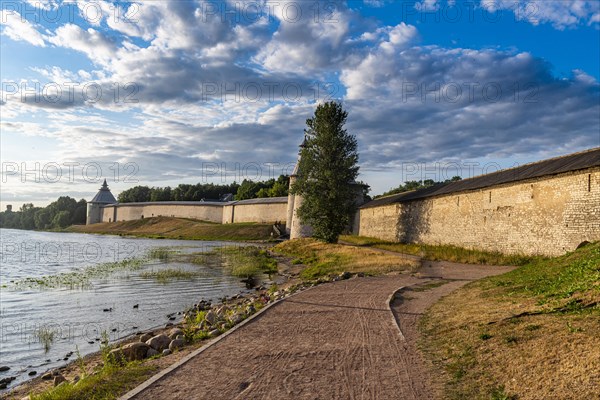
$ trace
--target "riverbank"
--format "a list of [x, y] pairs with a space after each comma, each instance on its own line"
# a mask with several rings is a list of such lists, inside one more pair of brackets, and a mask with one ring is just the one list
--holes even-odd
[[101, 344], [99, 351], [77, 359], [62, 367], [51, 370], [1, 395], [0, 399], [20, 399], [28, 397], [33, 400], [66, 399], [95, 399], [116, 398], [152, 376], [157, 372], [170, 366], [253, 315], [264, 307], [308, 286], [291, 282], [279, 288], [275, 286], [268, 289], [261, 287], [252, 294], [241, 293], [213, 304], [202, 299], [191, 308], [184, 311], [184, 319], [179, 323], [167, 323], [164, 327], [137, 333], [116, 343], [108, 344]]
[[[119, 386], [108, 398], [116, 398], [154, 373], [171, 365], [205, 344], [207, 340], [247, 319], [265, 305], [314, 285], [319, 287], [282, 302], [255, 322], [243, 326], [233, 337], [228, 337], [188, 363], [175, 381], [150, 388], [141, 398], [186, 398], [190, 390], [208, 390], [216, 396], [225, 398], [237, 390], [247, 394], [276, 394], [283, 398], [302, 393], [304, 383], [309, 382], [311, 391], [318, 379], [324, 379], [323, 389], [360, 396], [375, 393], [394, 382], [395, 393], [404, 393], [407, 398], [450, 398], [535, 399], [540, 392], [546, 398], [592, 398], [600, 381], [600, 309], [600, 243], [594, 243], [559, 258], [536, 258], [519, 268], [473, 265], [434, 261], [368, 246], [328, 245], [309, 238], [281, 243], [269, 250], [277, 261], [280, 283], [272, 288], [261, 288], [248, 296], [233, 297], [230, 304], [198, 305], [186, 312], [188, 323], [177, 326], [189, 344], [170, 355], [130, 362], [119, 376], [131, 376], [126, 385], [120, 380], [104, 382], [108, 387]], [[367, 354], [366, 360], [380, 360], [362, 371], [355, 364], [357, 354]], [[323, 349], [330, 349], [341, 370], [335, 373], [324, 357]], [[355, 379], [342, 373], [358, 369], [369, 379]], [[401, 334], [391, 334], [387, 325], [396, 318]], [[82, 397], [64, 397], [45, 396], [33, 399], [96, 398], [88, 392]], [[512, 270], [508, 273], [472, 283], [459, 290], [466, 282]], [[190, 380], [190, 369], [203, 374], [203, 380]], [[381, 288], [404, 287], [392, 297]], [[386, 298], [394, 313], [378, 304]], [[390, 371], [396, 376], [403, 376], [401, 381], [385, 378]], [[172, 333], [172, 326], [152, 334]], [[343, 332], [357, 334], [351, 338], [340, 337]], [[400, 353], [390, 356], [390, 349], [401, 348]], [[461, 257], [470, 251], [453, 249]], [[74, 362], [72, 373], [77, 375], [78, 367]], [[268, 347], [260, 347], [266, 336]], [[293, 364], [293, 374], [286, 373]]]
[[154, 217], [137, 220], [106, 223], [101, 223], [90, 225], [73, 225], [65, 230], [70, 232], [132, 236], [160, 239], [201, 240], [230, 241], [267, 241], [272, 239], [273, 228], [271, 224], [242, 223], [232, 224], [220, 224], [190, 219], [169, 217]]

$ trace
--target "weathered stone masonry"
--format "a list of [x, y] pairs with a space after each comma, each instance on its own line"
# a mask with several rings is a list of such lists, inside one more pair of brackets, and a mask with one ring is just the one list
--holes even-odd
[[585, 241], [600, 240], [600, 149], [596, 149], [595, 166], [557, 174], [540, 176], [491, 186], [410, 200], [410, 195], [395, 195], [396, 199], [387, 200], [376, 200], [363, 206], [360, 211], [358, 234], [393, 241], [432, 244], [447, 244], [470, 248], [508, 253], [559, 255], [572, 250]]

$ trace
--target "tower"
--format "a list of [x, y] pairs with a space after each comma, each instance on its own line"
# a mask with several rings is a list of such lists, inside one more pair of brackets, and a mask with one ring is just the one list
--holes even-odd
[[298, 210], [302, 204], [302, 197], [298, 195], [291, 195], [291, 188], [297, 177], [301, 173], [300, 168], [300, 164], [302, 151], [306, 146], [306, 136], [300, 147], [297, 163], [290, 177], [290, 193], [288, 197], [287, 219], [286, 224], [286, 230], [289, 234], [291, 239], [309, 237], [312, 235], [312, 229], [310, 226], [302, 224], [298, 214]]
[[87, 213], [86, 224], [88, 225], [97, 223], [102, 222], [102, 206], [109, 204], [113, 204], [117, 203], [117, 201], [112, 194], [109, 188], [105, 179], [102, 186], [92, 200], [87, 203]]
[[[296, 194], [291, 194], [291, 188], [297, 178], [302, 172], [300, 169], [300, 163], [302, 154], [302, 150], [306, 147], [306, 136], [300, 147], [297, 163], [290, 177], [290, 193], [288, 196], [286, 231], [289, 235], [290, 239], [303, 238], [312, 236], [313, 230], [311, 226], [302, 223], [298, 214], [298, 209], [302, 206], [303, 200], [301, 196]], [[357, 208], [365, 202], [364, 194], [366, 185], [359, 182], [353, 181], [348, 184], [352, 186], [354, 193], [354, 202]], [[347, 232], [357, 232], [359, 223], [359, 214], [357, 210], [347, 228]]]

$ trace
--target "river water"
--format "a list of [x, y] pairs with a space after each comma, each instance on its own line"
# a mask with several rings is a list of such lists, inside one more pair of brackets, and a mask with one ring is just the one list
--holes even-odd
[[[147, 259], [138, 268], [118, 270], [89, 278], [85, 285], [57, 286], [21, 285], [22, 280], [36, 278], [45, 279], [75, 272], [82, 272], [99, 265], [135, 258], [146, 258], [151, 249], [169, 247], [182, 253], [203, 252], [232, 243], [216, 242], [127, 238], [117, 236], [25, 231], [21, 230], [0, 229], [0, 366], [8, 366], [11, 370], [0, 373], [0, 379], [14, 375], [18, 379], [10, 384], [9, 388], [29, 378], [29, 372], [35, 371], [39, 374], [68, 362], [64, 359], [67, 353], [79, 351], [83, 355], [99, 350], [100, 340], [104, 331], [113, 342], [139, 331], [165, 326], [171, 317], [182, 318], [177, 313], [202, 299], [214, 301], [246, 290], [244, 284], [218, 267]], [[156, 271], [163, 268], [173, 268], [194, 271], [193, 277], [162, 282], [143, 274], [149, 271]], [[52, 332], [53, 338], [48, 349], [40, 339], [39, 332]], [[76, 356], [72, 355], [68, 361], [74, 360]]]

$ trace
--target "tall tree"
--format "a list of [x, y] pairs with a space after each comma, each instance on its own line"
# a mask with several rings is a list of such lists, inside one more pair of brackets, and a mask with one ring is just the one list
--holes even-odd
[[292, 187], [292, 192], [299, 195], [303, 198], [303, 202], [298, 211], [301, 222], [312, 226], [314, 237], [331, 243], [336, 242], [339, 236], [349, 225], [353, 214], [356, 210], [356, 189], [353, 184], [358, 176], [358, 158], [356, 138], [343, 128], [348, 115], [340, 103], [331, 101], [317, 106], [313, 117], [306, 121], [307, 127], [305, 131], [306, 139], [302, 149], [298, 176]]

